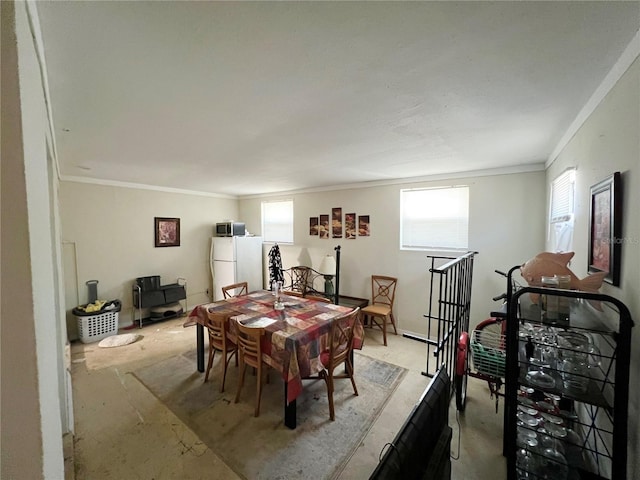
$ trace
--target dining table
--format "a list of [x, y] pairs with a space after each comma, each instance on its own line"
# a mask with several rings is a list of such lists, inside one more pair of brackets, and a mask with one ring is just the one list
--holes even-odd
[[[237, 321], [249, 326], [264, 327], [265, 334], [262, 340], [263, 361], [281, 373], [284, 383], [284, 424], [291, 429], [296, 428], [297, 418], [296, 398], [304, 391], [302, 379], [319, 374], [324, 368], [320, 358], [322, 352], [328, 347], [330, 330], [333, 321], [351, 312], [353, 307], [337, 305], [307, 298], [280, 294], [279, 310], [274, 307], [275, 297], [272, 291], [260, 290], [247, 294], [196, 306], [190, 314], [190, 320], [196, 322], [197, 370], [204, 373], [204, 327], [209, 312], [231, 314], [228, 335], [233, 341], [237, 334]], [[354, 330], [354, 348], [361, 349], [364, 337], [364, 330], [358, 317]]]

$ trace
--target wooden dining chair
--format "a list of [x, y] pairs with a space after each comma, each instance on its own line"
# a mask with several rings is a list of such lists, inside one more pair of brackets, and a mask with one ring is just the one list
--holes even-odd
[[362, 314], [368, 322], [370, 327], [375, 326], [382, 329], [383, 335], [383, 341], [385, 346], [387, 346], [387, 323], [393, 324], [394, 333], [397, 335], [396, 321], [393, 312], [397, 282], [397, 278], [388, 276], [376, 275], [372, 275], [371, 279], [372, 289], [372, 300], [370, 304], [362, 309]]
[[248, 282], [240, 282], [236, 283], [222, 287], [222, 292], [225, 299], [238, 296], [245, 295], [248, 293]]
[[235, 399], [235, 403], [239, 402], [242, 388], [244, 383], [246, 368], [247, 365], [255, 368], [257, 373], [257, 387], [256, 398], [255, 417], [259, 416], [262, 387], [262, 375], [263, 365], [268, 368], [268, 365], [262, 361], [262, 354], [261, 339], [264, 335], [264, 328], [252, 327], [245, 326], [241, 322], [237, 322], [237, 327], [238, 331], [237, 342], [239, 352], [241, 375], [238, 385]]
[[223, 374], [220, 392], [224, 392], [224, 389], [228, 365], [232, 357], [235, 356], [237, 367], [238, 363], [238, 358], [237, 345], [227, 337], [229, 318], [234, 314], [227, 314], [208, 312], [207, 320], [205, 325], [208, 331], [209, 345], [209, 356], [204, 381], [207, 382], [216, 352], [220, 352], [222, 356], [222, 362]]
[[[349, 313], [335, 319], [332, 323], [329, 338], [328, 346], [320, 355], [320, 360], [324, 368], [318, 375], [310, 378], [322, 378], [325, 382], [327, 388], [330, 418], [333, 422], [335, 420], [334, 393], [334, 379], [349, 378], [351, 381], [355, 395], [357, 396], [358, 392], [354, 377], [354, 370], [352, 361], [353, 357], [353, 342], [355, 329], [360, 319], [360, 309], [357, 308]], [[344, 373], [335, 375], [334, 370], [343, 363], [345, 366]]]

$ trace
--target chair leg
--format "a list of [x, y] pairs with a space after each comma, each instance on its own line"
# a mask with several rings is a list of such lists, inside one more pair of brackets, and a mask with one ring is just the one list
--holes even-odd
[[231, 359], [232, 354], [230, 355], [225, 355], [224, 359], [223, 374], [222, 382], [220, 390], [221, 393], [223, 393], [225, 384], [228, 365]]
[[246, 369], [242, 356], [240, 359], [240, 361], [241, 375], [238, 384], [236, 396], [234, 403], [238, 403], [243, 385], [245, 377], [245, 373]]
[[331, 421], [335, 421], [335, 411], [333, 393], [334, 395], [333, 372], [329, 372], [326, 376], [326, 379], [328, 395], [330, 418]]
[[259, 416], [260, 406], [261, 401], [262, 379], [262, 368], [258, 366], [257, 373], [257, 380], [256, 405], [255, 412], [254, 416], [257, 417]]
[[207, 369], [206, 369], [204, 382], [206, 383], [208, 380], [209, 374], [212, 367], [213, 362], [215, 355], [216, 350], [211, 347], [210, 345], [209, 350], [209, 355]]
[[356, 385], [354, 377], [354, 370], [352, 365], [350, 361], [348, 359], [345, 363], [349, 378], [350, 378], [354, 391], [354, 395], [358, 396], [359, 394]]
[[386, 316], [363, 315], [363, 328], [368, 326], [369, 328], [376, 327], [381, 328], [383, 335], [383, 341], [385, 346], [387, 346], [387, 323], [392, 323], [394, 332], [396, 335], [398, 334], [396, 325], [395, 318], [392, 313]]
[[386, 316], [381, 320], [383, 320], [383, 324], [382, 326], [383, 332], [383, 336], [384, 346], [387, 346], [387, 320]]

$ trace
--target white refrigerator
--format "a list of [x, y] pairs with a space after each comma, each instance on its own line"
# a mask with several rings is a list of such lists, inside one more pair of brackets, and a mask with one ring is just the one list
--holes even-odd
[[263, 288], [263, 268], [262, 247], [263, 241], [262, 237], [250, 236], [235, 236], [231, 237], [213, 237], [211, 243], [210, 259], [213, 282], [213, 301], [223, 300], [222, 287], [239, 282], [247, 281], [249, 292]]

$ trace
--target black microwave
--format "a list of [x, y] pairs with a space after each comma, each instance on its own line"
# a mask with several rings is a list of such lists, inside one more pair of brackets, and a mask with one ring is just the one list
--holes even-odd
[[246, 233], [245, 224], [240, 222], [230, 222], [216, 223], [216, 236], [226, 237], [237, 236], [245, 236]]

